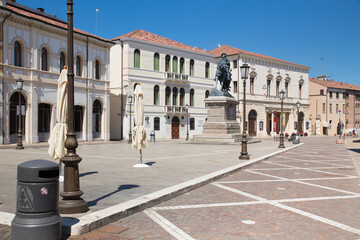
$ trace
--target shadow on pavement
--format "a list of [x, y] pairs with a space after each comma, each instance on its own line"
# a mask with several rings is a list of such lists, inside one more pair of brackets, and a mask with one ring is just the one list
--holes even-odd
[[151, 161], [153, 162], [148, 162], [144, 164], [151, 166], [157, 162]]
[[353, 140], [354, 143], [360, 143], [360, 140]]
[[117, 188], [118, 189], [114, 191], [107, 194], [103, 196], [88, 202], [88, 205], [89, 207], [94, 206], [98, 203], [97, 202], [110, 196], [116, 193], [121, 191], [130, 189], [139, 187], [139, 185], [125, 184], [126, 185], [121, 185]]
[[356, 149], [352, 148], [353, 149], [348, 149], [348, 150], [358, 153], [360, 153], [360, 149]]
[[98, 172], [99, 171], [94, 171], [92, 172], [87, 172], [79, 174], [79, 177], [83, 177], [88, 175], [97, 174]]

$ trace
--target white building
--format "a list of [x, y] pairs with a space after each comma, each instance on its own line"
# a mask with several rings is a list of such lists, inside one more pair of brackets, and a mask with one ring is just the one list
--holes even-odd
[[[67, 60], [67, 22], [45, 13], [43, 9], [32, 9], [14, 2], [15, 1], [0, 0], [0, 26], [2, 33], [0, 37], [1, 46], [0, 51], [1, 62], [0, 67], [1, 82], [0, 87], [0, 115], [1, 121], [0, 128], [1, 132], [0, 143], [9, 143], [17, 141], [18, 117], [17, 107], [19, 94], [16, 88], [16, 80], [21, 77], [24, 81], [24, 87], [21, 92], [22, 98], [22, 122], [24, 142], [33, 143], [47, 140], [51, 129], [55, 125], [57, 80], [60, 72]], [[74, 30], [75, 96], [75, 130], [80, 141], [108, 140], [110, 136], [109, 58], [110, 47], [114, 44], [112, 42], [76, 29]]]
[[[177, 139], [186, 137], [188, 126], [190, 138], [195, 134], [200, 134], [207, 114], [204, 102], [214, 84], [213, 80], [215, 71], [214, 62], [215, 56], [201, 49], [193, 47], [141, 30], [136, 31], [112, 39], [116, 44], [110, 50], [111, 67], [110, 72], [111, 80], [110, 84], [111, 92], [111, 139], [127, 139], [129, 135], [130, 117], [130, 107], [127, 96], [133, 93], [137, 81], [141, 85], [144, 95], [144, 105], [145, 127], [148, 135], [154, 130], [157, 138]], [[189, 107], [188, 117], [185, 108], [186, 103]], [[131, 126], [135, 123], [131, 113]]]
[[[297, 131], [301, 132], [310, 134], [309, 103], [309, 67], [293, 63], [263, 55], [242, 50], [224, 45], [209, 52], [210, 53], [216, 55], [218, 60], [222, 53], [226, 53], [231, 64], [232, 74], [232, 85], [231, 94], [240, 102], [237, 115], [242, 121], [243, 97], [243, 80], [239, 79], [240, 73], [240, 66], [245, 63], [250, 65], [249, 77], [246, 83], [246, 111], [248, 131], [250, 136], [272, 136], [278, 134], [280, 131], [281, 122], [280, 118], [281, 112], [281, 104], [279, 96], [279, 92], [283, 89], [286, 93], [286, 97], [283, 102], [284, 122], [283, 120], [284, 133], [290, 134]], [[302, 104], [301, 105], [298, 116], [296, 105], [298, 101]]]

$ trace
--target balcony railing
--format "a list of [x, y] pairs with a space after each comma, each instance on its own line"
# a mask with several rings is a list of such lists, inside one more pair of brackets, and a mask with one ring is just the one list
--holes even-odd
[[167, 113], [186, 113], [186, 111], [185, 106], [180, 106], [166, 105], [168, 106], [164, 106], [164, 112]]
[[187, 82], [188, 80], [188, 75], [176, 73], [165, 72], [164, 74], [164, 78], [167, 80], [172, 80], [183, 81]]

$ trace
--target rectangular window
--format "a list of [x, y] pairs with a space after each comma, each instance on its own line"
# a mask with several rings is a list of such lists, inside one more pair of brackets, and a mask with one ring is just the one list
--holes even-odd
[[238, 86], [237, 81], [234, 81], [233, 84], [233, 88], [234, 86], [233, 92], [236, 93], [238, 92]]
[[324, 90], [322, 88], [320, 91], [320, 95], [324, 95]]
[[333, 96], [332, 92], [329, 92], [329, 97], [332, 98]]
[[339, 93], [337, 91], [336, 95], [336, 99], [339, 99]]
[[190, 118], [190, 130], [195, 130], [195, 118]]
[[326, 113], [326, 105], [327, 104], [323, 103], [323, 113]]
[[288, 96], [288, 87], [289, 83], [287, 82], [285, 82], [285, 90], [286, 94], [285, 92], [286, 96], [287, 98]]
[[155, 117], [154, 120], [154, 131], [159, 131], [160, 129], [160, 118], [159, 117]]
[[344, 115], [345, 113], [345, 104], [342, 105], [342, 111]]
[[250, 94], [254, 94], [254, 77], [250, 77]]
[[234, 69], [237, 68], [237, 60], [234, 60], [233, 63], [233, 67]]
[[339, 108], [339, 104], [336, 104], [336, 113], [338, 113]]
[[276, 96], [279, 97], [279, 93], [280, 89], [279, 91], [280, 85], [280, 81], [276, 81]]
[[271, 79], [268, 79], [267, 82], [267, 96], [270, 96], [270, 89]]
[[330, 102], [329, 107], [329, 113], [332, 114], [332, 104]]

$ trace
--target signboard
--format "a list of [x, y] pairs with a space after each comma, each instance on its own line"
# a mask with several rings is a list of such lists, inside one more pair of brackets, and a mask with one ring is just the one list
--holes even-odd
[[277, 130], [277, 113], [278, 112], [274, 111], [273, 124], [273, 132], [276, 132]]
[[259, 130], [262, 131], [263, 131], [263, 121], [260, 121], [259, 124]]

